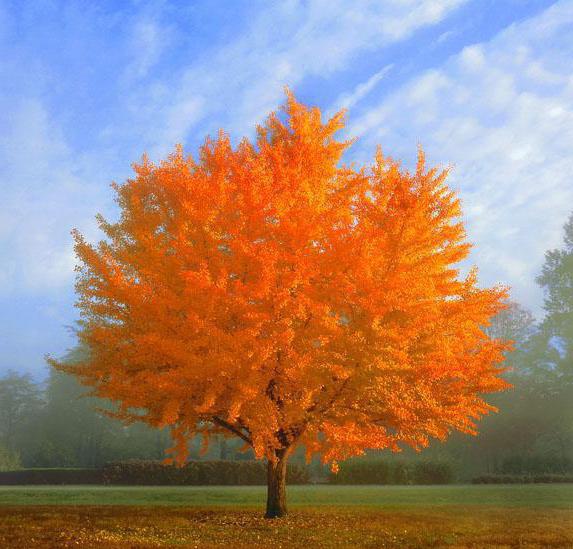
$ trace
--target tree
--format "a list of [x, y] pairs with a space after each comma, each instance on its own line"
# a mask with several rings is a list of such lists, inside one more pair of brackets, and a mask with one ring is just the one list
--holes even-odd
[[571, 405], [573, 398], [573, 213], [564, 226], [564, 246], [560, 249], [548, 250], [545, 255], [545, 261], [537, 281], [544, 291], [545, 296], [544, 305], [545, 315], [536, 338], [532, 340], [530, 347], [530, 363], [535, 374], [536, 386], [535, 396], [540, 403], [540, 408], [550, 427], [547, 438], [554, 443], [562, 458], [570, 458], [573, 447], [573, 413]]
[[145, 158], [134, 169], [136, 177], [114, 187], [122, 216], [114, 223], [98, 218], [106, 239], [93, 246], [74, 230], [79, 267], [76, 286], [80, 313], [79, 340], [90, 349], [89, 359], [70, 366], [53, 361], [55, 366], [78, 375], [99, 396], [116, 401], [118, 417], [172, 428], [175, 459], [185, 460], [188, 439], [196, 432], [208, 438], [221, 432], [238, 437], [260, 458], [268, 459], [267, 518], [286, 514], [285, 477], [287, 460], [295, 448], [303, 444], [309, 457], [318, 452], [326, 464], [360, 454], [367, 448], [399, 450], [403, 444], [422, 449], [432, 436], [442, 440], [453, 430], [475, 433], [475, 420], [493, 409], [481, 395], [507, 386], [499, 376], [506, 343], [489, 337], [482, 328], [503, 306], [505, 288], [479, 289], [475, 269], [462, 279], [455, 265], [469, 254], [457, 196], [445, 184], [447, 172], [426, 168], [422, 151], [413, 174], [378, 152], [373, 167], [358, 170], [340, 163], [349, 142], [338, 142], [333, 135], [343, 127], [343, 112], [323, 124], [319, 110], [306, 108], [289, 94], [283, 114], [271, 113], [253, 144], [245, 138], [235, 149], [223, 131], [201, 147], [198, 161], [184, 155], [181, 147], [157, 166]]
[[514, 391], [496, 397], [494, 401], [504, 412], [494, 419], [484, 422], [480, 444], [480, 455], [490, 454], [496, 457], [496, 462], [501, 462], [500, 457], [519, 461], [524, 459], [543, 458], [546, 462], [565, 463], [570, 460], [573, 446], [573, 420], [571, 404], [573, 397], [573, 215], [565, 226], [565, 247], [546, 252], [545, 261], [537, 280], [545, 292], [545, 316], [541, 323], [534, 327], [529, 314], [522, 309], [513, 305], [495, 318], [488, 331], [495, 330], [495, 336], [515, 340], [515, 350], [508, 355], [506, 362], [514, 371], [508, 372], [508, 378], [514, 386]]
[[560, 375], [564, 376], [569, 382], [573, 382], [573, 212], [564, 227], [564, 249], [556, 249], [547, 251], [545, 255], [545, 262], [537, 279], [538, 284], [543, 288], [545, 294], [544, 309], [546, 314], [542, 324], [542, 328], [549, 338], [555, 338], [555, 343], [558, 348], [560, 359], [556, 365]]
[[0, 472], [5, 471], [11, 471], [16, 470], [21, 468], [21, 463], [18, 455], [15, 451], [11, 451], [6, 448], [0, 444]]
[[506, 308], [500, 311], [496, 316], [491, 319], [490, 325], [486, 328], [486, 332], [491, 336], [498, 339], [513, 341], [513, 347], [510, 353], [514, 353], [518, 350], [522, 349], [535, 330], [535, 319], [530, 311], [514, 301], [507, 301]]
[[532, 403], [529, 359], [530, 341], [536, 332], [535, 320], [531, 312], [515, 301], [507, 301], [505, 308], [492, 318], [485, 331], [492, 338], [512, 341], [512, 348], [505, 352], [505, 365], [507, 369], [502, 375], [512, 386], [512, 390], [491, 396], [490, 403], [499, 408], [500, 413], [486, 418], [481, 422], [479, 436], [477, 440], [462, 433], [450, 437], [445, 445], [432, 444], [425, 452], [429, 459], [445, 460], [453, 464], [460, 479], [466, 481], [484, 473], [498, 472], [499, 466], [510, 455], [523, 450], [532, 448], [545, 425], [543, 416]]
[[[76, 377], [52, 369], [46, 384], [45, 397], [45, 405], [34, 427], [36, 445], [26, 453], [26, 464], [38, 467], [60, 467], [64, 466], [85, 467], [98, 467], [107, 462], [133, 458], [147, 459], [160, 457], [167, 446], [165, 433], [140, 424], [125, 426], [120, 422], [107, 416], [105, 412], [110, 409], [110, 401], [94, 398], [86, 394], [86, 388], [79, 384]], [[88, 350], [80, 347], [70, 351], [62, 360], [67, 363], [74, 363], [88, 358]]]
[[42, 404], [40, 389], [33, 381], [29, 374], [19, 374], [13, 371], [8, 371], [0, 381], [0, 442], [4, 444], [8, 451], [14, 451], [16, 447], [16, 439], [24, 427], [29, 423], [32, 416], [37, 413]]

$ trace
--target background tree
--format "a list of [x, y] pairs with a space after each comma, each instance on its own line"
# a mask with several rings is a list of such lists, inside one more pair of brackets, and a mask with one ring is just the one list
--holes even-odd
[[547, 251], [541, 273], [537, 279], [538, 284], [543, 288], [545, 296], [544, 305], [545, 315], [536, 338], [532, 342], [528, 359], [537, 379], [536, 396], [542, 400], [543, 416], [549, 419], [551, 426], [547, 433], [546, 445], [551, 442], [557, 447], [564, 460], [571, 457], [570, 453], [573, 445], [573, 363], [573, 212], [564, 227], [564, 248]]
[[[105, 401], [86, 394], [86, 388], [80, 384], [76, 378], [65, 373], [52, 370], [46, 384], [45, 395], [45, 405], [36, 425], [37, 434], [33, 448], [25, 454], [27, 463], [34, 466], [51, 467], [73, 466], [78, 467], [98, 467], [108, 462], [131, 458], [160, 459], [168, 446], [166, 433], [156, 429], [151, 429], [143, 425], [132, 425], [126, 426], [105, 414], [111, 409], [109, 401]], [[67, 363], [74, 363], [87, 357], [87, 350], [83, 348], [75, 348], [63, 359]]]
[[[530, 371], [526, 358], [529, 351], [530, 341], [536, 332], [535, 320], [532, 313], [514, 301], [507, 303], [508, 307], [496, 315], [487, 329], [488, 334], [492, 337], [513, 341], [513, 348], [506, 353], [505, 363], [508, 369], [502, 376], [512, 384], [512, 390], [492, 396], [491, 402], [499, 408], [500, 413], [484, 420], [478, 441], [464, 439], [464, 459], [467, 468], [472, 467], [474, 475], [486, 471], [490, 473], [498, 472], [503, 462], [511, 453], [522, 452], [534, 443], [543, 427], [542, 417], [530, 408], [531, 401], [528, 397], [530, 390]], [[469, 465], [473, 462], [474, 466]]]
[[[511, 390], [490, 396], [490, 403], [499, 408], [499, 414], [491, 415], [482, 420], [478, 437], [471, 437], [464, 433], [455, 434], [444, 444], [433, 443], [425, 452], [422, 459], [445, 462], [451, 465], [458, 479], [467, 482], [481, 474], [498, 472], [504, 461], [518, 449], [528, 448], [535, 443], [541, 430], [546, 426], [543, 415], [538, 415], [528, 407], [529, 399], [529, 369], [527, 355], [530, 350], [529, 340], [536, 332], [535, 320], [530, 311], [513, 301], [506, 301], [506, 307], [493, 317], [485, 330], [488, 335], [494, 339], [509, 340], [513, 342], [512, 348], [505, 351], [505, 364], [508, 370], [503, 373], [503, 378], [512, 384]], [[404, 452], [398, 459], [417, 462], [421, 459], [416, 453]]]
[[506, 365], [508, 372], [504, 375], [510, 375], [516, 372], [511, 369], [515, 364], [515, 369], [519, 368], [518, 363], [520, 362], [517, 358], [519, 352], [523, 351], [528, 340], [533, 334], [535, 330], [535, 319], [532, 313], [514, 301], [508, 301], [505, 308], [492, 318], [490, 324], [486, 327], [486, 331], [490, 337], [503, 340], [511, 340], [513, 343], [512, 349], [506, 353]]
[[5, 471], [11, 471], [16, 470], [21, 468], [21, 464], [19, 456], [14, 450], [9, 450], [1, 444], [0, 447], [0, 472]]
[[544, 309], [546, 314], [542, 324], [542, 329], [549, 338], [553, 339], [552, 344], [558, 351], [558, 356], [554, 356], [555, 375], [568, 383], [573, 382], [573, 212], [564, 227], [564, 248], [546, 251], [544, 265], [537, 281], [543, 289], [545, 294]]
[[506, 363], [511, 369], [503, 375], [514, 385], [512, 390], [492, 397], [492, 402], [500, 408], [501, 414], [486, 419], [483, 423], [479, 439], [474, 441], [456, 438], [447, 450], [460, 457], [460, 469], [467, 471], [467, 478], [482, 472], [523, 474], [546, 473], [566, 473], [573, 470], [573, 381], [573, 215], [565, 226], [565, 246], [561, 249], [547, 251], [543, 270], [537, 280], [545, 292], [545, 316], [539, 324], [533, 323], [531, 314], [515, 303], [497, 315], [488, 329], [490, 335], [514, 340], [516, 346], [507, 356]]
[[[73, 376], [53, 370], [45, 382], [35, 381], [31, 376], [9, 372], [0, 379], [0, 469], [16, 469], [21, 462], [24, 467], [98, 467], [107, 462], [133, 458], [146, 459], [160, 459], [168, 446], [168, 432], [150, 428], [142, 424], [126, 426], [114, 419], [109, 418], [103, 412], [111, 407], [109, 402], [86, 395], [86, 388]], [[75, 349], [63, 358], [65, 362], [78, 360], [85, 355], [85, 350]]]
[[118, 402], [118, 417], [172, 428], [176, 458], [184, 461], [189, 438], [199, 431], [206, 439], [220, 432], [237, 436], [261, 458], [268, 459], [268, 518], [286, 513], [285, 488], [286, 461], [297, 446], [304, 445], [309, 456], [319, 452], [325, 462], [335, 462], [371, 448], [399, 450], [401, 444], [424, 448], [432, 436], [443, 440], [453, 430], [475, 433], [475, 420], [492, 409], [480, 395], [507, 387], [499, 376], [505, 343], [488, 336], [482, 328], [503, 307], [504, 289], [479, 289], [474, 271], [462, 280], [455, 265], [469, 254], [457, 196], [445, 185], [446, 172], [426, 169], [422, 152], [414, 174], [378, 153], [373, 167], [356, 171], [339, 163], [348, 144], [336, 141], [333, 134], [343, 126], [341, 112], [323, 124], [319, 109], [308, 109], [289, 96], [284, 119], [273, 113], [259, 130], [256, 145], [244, 139], [235, 150], [224, 133], [203, 145], [197, 162], [179, 149], [158, 166], [145, 159], [134, 167], [136, 177], [114, 187], [122, 214], [117, 224], [98, 218], [107, 239], [94, 246], [74, 232], [80, 265], [76, 287], [81, 318], [79, 339], [90, 350], [89, 357], [72, 365], [53, 362], [60, 369], [74, 373], [99, 396]]
[[6, 448], [6, 452], [15, 452], [17, 445], [17, 439], [29, 426], [33, 417], [38, 411], [42, 404], [40, 388], [34, 382], [29, 374], [22, 375], [10, 370], [4, 377], [0, 378], [0, 443]]

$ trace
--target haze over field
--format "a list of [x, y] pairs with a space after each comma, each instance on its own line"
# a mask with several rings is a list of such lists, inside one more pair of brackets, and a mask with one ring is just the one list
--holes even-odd
[[3, 194], [0, 215], [0, 374], [12, 369], [45, 377], [44, 353], [60, 354], [74, 342], [61, 326], [73, 324], [77, 314], [73, 308], [74, 258], [69, 230], [76, 226], [89, 238], [96, 238], [95, 213], [115, 217], [109, 182], [130, 176], [130, 164], [146, 150], [154, 160], [163, 157], [179, 141], [193, 154], [206, 135], [224, 126], [234, 139], [253, 134], [255, 125], [282, 101], [284, 84], [289, 85], [301, 100], [331, 113], [344, 106], [350, 109], [346, 134], [359, 137], [346, 160], [369, 160], [379, 142], [386, 153], [412, 166], [418, 142], [426, 148], [429, 163], [453, 164], [452, 182], [463, 198], [469, 236], [475, 247], [472, 260], [479, 264], [483, 284], [510, 283], [513, 298], [538, 314], [543, 298], [534, 280], [543, 262], [544, 250], [561, 246], [562, 230], [573, 202], [573, 1], [395, 0], [384, 2], [334, 2], [196, 2], [184, 8], [177, 2], [17, 3], [0, 0], [0, 183]]

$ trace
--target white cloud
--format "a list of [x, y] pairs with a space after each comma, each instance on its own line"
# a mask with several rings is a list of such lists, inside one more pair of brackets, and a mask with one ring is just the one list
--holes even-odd
[[134, 85], [137, 80], [145, 79], [151, 75], [153, 70], [160, 62], [163, 56], [167, 54], [175, 47], [175, 43], [179, 33], [173, 21], [173, 13], [164, 0], [157, 0], [150, 3], [143, 3], [137, 6], [137, 9], [126, 13], [125, 25], [126, 29], [128, 63], [124, 70], [123, 79], [126, 86]]
[[386, 77], [393, 67], [393, 65], [389, 64], [374, 74], [365, 82], [361, 83], [351, 92], [342, 94], [335, 103], [337, 105], [336, 110], [343, 109], [350, 109], [363, 99], [376, 87], [378, 83]]
[[431, 161], [451, 164], [455, 167], [451, 180], [460, 190], [464, 202], [470, 240], [476, 244], [473, 259], [480, 268], [485, 284], [500, 281], [512, 285], [514, 297], [535, 309], [541, 304], [540, 294], [533, 281], [540, 268], [545, 249], [560, 246], [562, 226], [573, 204], [573, 40], [562, 40], [573, 32], [573, 3], [559, 2], [540, 15], [506, 29], [489, 42], [468, 47], [439, 67], [413, 79], [351, 124], [347, 134], [362, 136], [356, 147], [361, 158], [371, 153], [379, 141], [386, 152], [398, 158], [413, 159], [417, 141], [424, 146]]
[[[204, 50], [201, 57], [191, 58], [188, 65], [175, 68], [168, 77], [154, 78], [154, 70], [176, 40], [173, 36], [189, 29], [175, 29], [164, 16], [170, 11], [166, 3], [143, 5], [126, 19], [124, 50], [117, 52], [127, 60], [118, 78], [127, 102], [122, 118], [110, 120], [108, 125], [90, 129], [95, 137], [91, 150], [82, 149], [83, 144], [69, 141], [57, 119], [50, 112], [51, 97], [48, 89], [33, 96], [0, 94], [0, 106], [5, 114], [0, 135], [0, 175], [3, 193], [2, 212], [0, 216], [0, 296], [12, 292], [40, 292], [71, 286], [74, 262], [69, 230], [76, 225], [89, 237], [96, 234], [92, 215], [109, 205], [109, 182], [113, 176], [105, 155], [118, 155], [118, 147], [127, 147], [129, 155], [136, 136], [138, 153], [146, 149], [154, 156], [162, 155], [176, 143], [184, 141], [193, 127], [202, 124], [201, 133], [218, 129], [209, 125], [213, 119], [236, 136], [251, 130], [281, 101], [284, 83], [294, 86], [308, 75], [327, 75], [348, 65], [355, 54], [365, 49], [375, 49], [409, 36], [417, 29], [436, 22], [465, 0], [389, 0], [385, 2], [365, 0], [350, 4], [342, 0], [316, 0], [311, 2], [293, 1], [267, 4], [241, 34], [223, 46]], [[356, 102], [383, 77], [381, 73], [348, 100]], [[14, 67], [5, 66], [2, 75], [9, 77]], [[77, 114], [59, 109], [64, 118]], [[18, 52], [11, 46], [9, 51], [14, 56]]]
[[[244, 33], [224, 47], [211, 51], [182, 70], [172, 81], [141, 90], [131, 96], [132, 109], [140, 114], [142, 126], [154, 130], [145, 134], [152, 156], [164, 154], [176, 142], [182, 142], [193, 127], [213, 115], [234, 135], [248, 132], [282, 101], [283, 85], [295, 86], [307, 76], [327, 76], [347, 66], [358, 52], [377, 49], [409, 37], [418, 29], [438, 22], [466, 0], [361, 0], [350, 4], [343, 0], [315, 0], [310, 2], [298, 1], [271, 3], [255, 18]], [[201, 111], [186, 112], [190, 105], [201, 105]], [[218, 129], [208, 126], [209, 132]]]
[[85, 179], [81, 161], [75, 158], [57, 127], [50, 119], [44, 106], [37, 100], [22, 99], [3, 109], [7, 114], [0, 139], [0, 165], [3, 195], [2, 212], [0, 218], [0, 295], [23, 291], [43, 291], [67, 285], [73, 280], [74, 257], [71, 242], [70, 230], [74, 225], [91, 226], [86, 221], [86, 212], [93, 216], [94, 197], [98, 194], [98, 187], [90, 186]]
[[136, 23], [133, 29], [132, 41], [132, 46], [134, 59], [133, 63], [129, 65], [126, 72], [128, 77], [137, 78], [142, 78], [146, 76], [150, 70], [158, 61], [167, 44], [168, 36], [167, 30], [152, 20], [141, 20]]
[[439, 36], [436, 41], [439, 44], [443, 43], [447, 41], [454, 36], [458, 35], [458, 31], [452, 30], [448, 30], [439, 35]]

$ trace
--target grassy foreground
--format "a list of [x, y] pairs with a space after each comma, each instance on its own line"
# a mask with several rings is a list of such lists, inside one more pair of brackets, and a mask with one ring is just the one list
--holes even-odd
[[[461, 485], [439, 486], [350, 486], [308, 485], [288, 487], [288, 507], [336, 505], [341, 506], [407, 507], [418, 506], [468, 505], [507, 507], [553, 507], [573, 510], [573, 484], [528, 484], [524, 485]], [[0, 505], [95, 505], [212, 506], [250, 507], [262, 509], [265, 503], [266, 486], [197, 486], [151, 487], [135, 486], [131, 487], [83, 486], [0, 486]]]
[[57, 487], [0, 487], [0, 548], [92, 547], [106, 548], [196, 547], [200, 548], [223, 547], [243, 548], [252, 547], [294, 548], [347, 547], [359, 548], [398, 547], [504, 548], [515, 547], [573, 547], [573, 486], [569, 485], [398, 487], [305, 486], [291, 487], [289, 491], [290, 515], [284, 519], [269, 521], [261, 518], [264, 499], [264, 487], [159, 487], [155, 488]]

